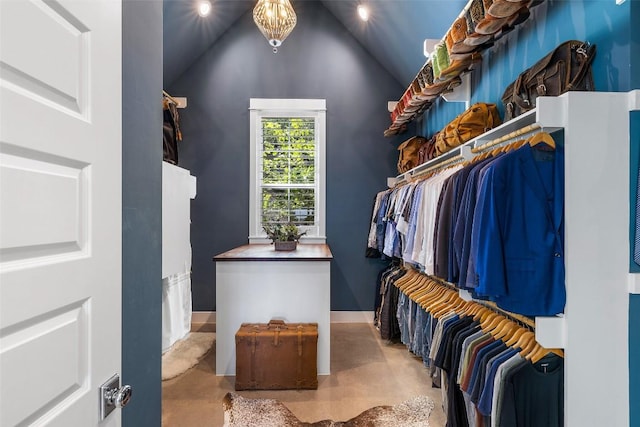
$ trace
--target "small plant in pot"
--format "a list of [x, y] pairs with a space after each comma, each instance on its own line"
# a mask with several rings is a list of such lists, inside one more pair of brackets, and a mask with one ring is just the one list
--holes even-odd
[[296, 225], [292, 222], [285, 223], [276, 223], [263, 226], [263, 228], [269, 238], [271, 239], [276, 251], [291, 251], [296, 249], [298, 241], [302, 235], [306, 234], [306, 232], [301, 233]]

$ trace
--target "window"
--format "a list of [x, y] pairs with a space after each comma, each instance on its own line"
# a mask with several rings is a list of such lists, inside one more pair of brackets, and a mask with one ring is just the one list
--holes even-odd
[[325, 243], [325, 100], [250, 99], [251, 165], [250, 214], [250, 243], [258, 243], [269, 242], [263, 229], [263, 224], [278, 222], [293, 222], [306, 233], [303, 241]]

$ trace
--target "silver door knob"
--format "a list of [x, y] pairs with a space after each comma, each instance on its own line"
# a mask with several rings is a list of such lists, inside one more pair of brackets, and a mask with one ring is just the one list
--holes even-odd
[[127, 405], [131, 399], [132, 395], [132, 389], [130, 385], [125, 385], [118, 388], [115, 388], [107, 391], [105, 397], [110, 405], [112, 405], [116, 408], [121, 408]]
[[115, 374], [108, 381], [101, 385], [100, 390], [100, 421], [106, 418], [111, 412], [117, 408], [123, 408], [129, 403], [132, 397], [132, 387], [129, 385], [120, 386], [120, 380], [119, 375]]

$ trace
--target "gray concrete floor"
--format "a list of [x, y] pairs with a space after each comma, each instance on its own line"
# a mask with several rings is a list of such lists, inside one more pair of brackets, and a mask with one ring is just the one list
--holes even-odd
[[[435, 407], [430, 418], [430, 427], [440, 427], [445, 425], [440, 389], [433, 389], [426, 369], [419, 358], [414, 357], [403, 344], [390, 344], [380, 339], [379, 334], [371, 324], [350, 324], [332, 323], [331, 328], [331, 375], [319, 377], [318, 390], [245, 391], [237, 392], [246, 398], [272, 398], [280, 400], [302, 421], [311, 422], [327, 419], [344, 422], [372, 406], [397, 404], [419, 395], [427, 395], [435, 401]], [[215, 372], [215, 349], [211, 350], [196, 366], [179, 377], [163, 382], [162, 424], [166, 427], [180, 427], [223, 426], [222, 399], [227, 392], [234, 391], [234, 377], [216, 377]], [[203, 332], [207, 328], [198, 328]]]

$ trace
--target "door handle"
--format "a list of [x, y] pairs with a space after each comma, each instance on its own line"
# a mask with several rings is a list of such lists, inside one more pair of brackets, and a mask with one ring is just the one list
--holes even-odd
[[114, 374], [108, 381], [101, 385], [100, 390], [100, 421], [106, 418], [114, 409], [125, 407], [130, 401], [132, 397], [132, 387], [129, 385], [120, 386], [120, 379], [118, 374]]

